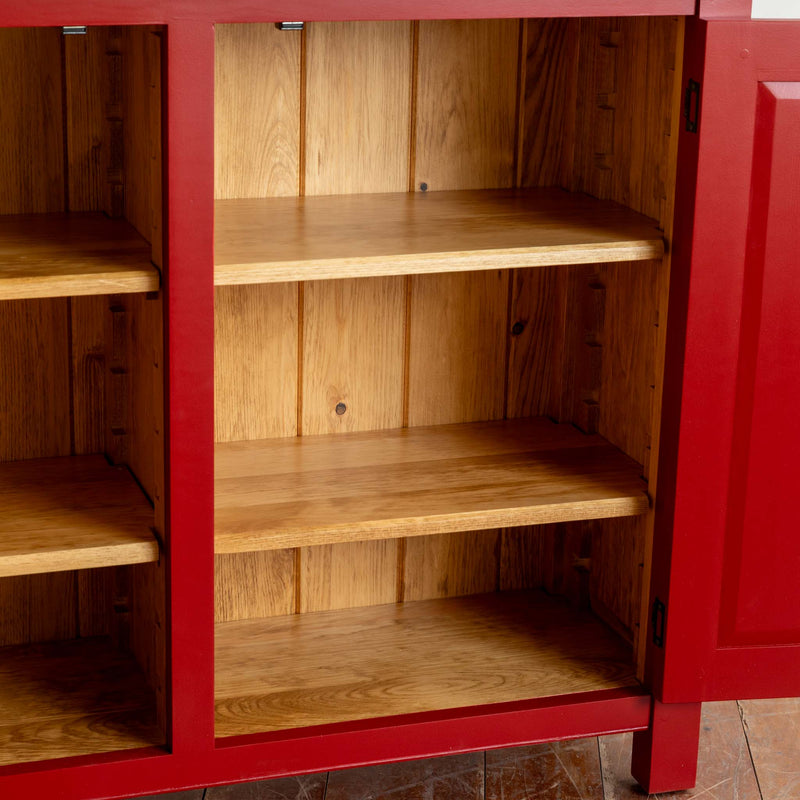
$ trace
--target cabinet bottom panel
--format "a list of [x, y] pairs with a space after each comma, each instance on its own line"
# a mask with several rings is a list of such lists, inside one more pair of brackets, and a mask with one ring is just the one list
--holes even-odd
[[216, 635], [216, 736], [224, 737], [390, 716], [637, 686], [631, 647], [589, 613], [575, 611], [566, 603], [537, 591], [492, 594], [217, 624]]
[[155, 700], [133, 658], [115, 649], [107, 639], [96, 638], [44, 644], [0, 648], [0, 706], [4, 711], [0, 727], [0, 766], [12, 764], [141, 748], [165, 744], [156, 721]]

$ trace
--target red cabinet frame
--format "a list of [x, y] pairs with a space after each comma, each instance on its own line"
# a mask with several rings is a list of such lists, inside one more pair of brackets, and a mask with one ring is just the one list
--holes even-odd
[[[664, 412], [660, 499], [651, 593], [666, 606], [664, 646], [648, 645], [647, 678], [653, 694], [625, 690], [436, 714], [413, 715], [215, 744], [213, 712], [213, 144], [214, 22], [294, 19], [519, 16], [640, 14], [636, 0], [505, 0], [488, 8], [485, 0], [372, 2], [315, 0], [273, 2], [182, 0], [108, 3], [97, 0], [32, 0], [0, 11], [0, 25], [164, 23], [167, 27], [165, 182], [168, 205], [168, 454], [170, 719], [169, 752], [149, 750], [0, 769], [0, 789], [6, 796], [81, 798], [125, 796], [553, 739], [638, 730], [634, 768], [651, 790], [683, 787], [692, 781], [701, 700], [800, 694], [800, 613], [771, 583], [770, 571], [798, 561], [800, 542], [786, 542], [798, 527], [778, 498], [797, 482], [799, 468], [783, 451], [800, 443], [797, 423], [777, 435], [768, 418], [788, 410], [800, 382], [791, 368], [799, 354], [800, 316], [786, 299], [800, 299], [799, 185], [800, 133], [800, 23], [692, 21], [686, 40], [685, 80], [694, 76], [701, 86], [699, 133], [682, 132]], [[708, 18], [749, 16], [748, 0], [704, 0], [699, 11]], [[660, 0], [648, 4], [648, 14], [693, 14], [692, 0]], [[784, 470], [776, 481], [764, 480], [764, 469], [775, 459]], [[743, 594], [760, 596], [756, 607], [741, 605]], [[769, 524], [765, 539], [755, 527]]]

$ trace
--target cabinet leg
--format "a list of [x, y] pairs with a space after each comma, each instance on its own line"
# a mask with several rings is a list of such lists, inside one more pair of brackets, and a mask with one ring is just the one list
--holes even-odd
[[702, 703], [680, 704], [663, 704], [654, 699], [651, 714], [651, 721], [648, 729], [634, 734], [631, 771], [633, 776], [647, 792], [651, 794], [684, 790], [694, 787], [696, 780], [701, 713]]

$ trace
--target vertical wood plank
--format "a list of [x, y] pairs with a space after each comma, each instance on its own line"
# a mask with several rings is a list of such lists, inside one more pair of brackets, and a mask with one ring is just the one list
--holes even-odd
[[499, 532], [492, 530], [410, 538], [406, 540], [406, 551], [403, 600], [408, 601], [450, 597], [495, 591], [497, 587]]
[[3, 99], [3, 116], [0, 125], [0, 214], [64, 211], [65, 193], [62, 92], [61, 33], [57, 28], [0, 29], [0, 95]]
[[70, 454], [70, 408], [68, 332], [67, 299], [45, 299], [0, 302], [0, 373], [3, 377], [0, 386], [0, 460], [60, 456]]
[[527, 35], [525, 45], [525, 63], [526, 75], [523, 114], [521, 185], [527, 187], [558, 185], [568, 187], [572, 181], [572, 169], [576, 83], [577, 79], [578, 38], [579, 22], [573, 19], [532, 19], [527, 21]]
[[297, 395], [298, 317], [297, 283], [218, 287], [215, 291], [215, 437], [218, 442], [295, 435], [297, 431], [296, 418]]
[[306, 160], [305, 191], [308, 195], [341, 194], [367, 192], [404, 191], [407, 186], [410, 145], [411, 65], [412, 24], [408, 22], [328, 22], [309, 24], [307, 36]]
[[77, 575], [78, 635], [82, 637], [103, 636], [112, 634], [113, 586], [113, 569], [92, 569], [79, 571]]
[[153, 247], [155, 258], [161, 251], [161, 188], [160, 184], [161, 134], [160, 109], [161, 105], [160, 68], [161, 40], [154, 29], [148, 26], [128, 26], [123, 29], [123, 72], [122, 111], [124, 150], [125, 216]]
[[[429, 275], [414, 277], [411, 282], [409, 347], [408, 424], [413, 426], [503, 418], [505, 397], [506, 351], [508, 332], [508, 271], [487, 271], [452, 275]], [[448, 534], [432, 537], [419, 537], [407, 540], [404, 570], [404, 600], [415, 600], [493, 590], [496, 586], [498, 562], [498, 532]]]
[[410, 426], [441, 424], [503, 418], [504, 411], [508, 306], [508, 271], [482, 271], [484, 272], [416, 276], [412, 279], [411, 304], [408, 413]]
[[[296, 283], [268, 285], [219, 287], [215, 290], [215, 437], [217, 442], [297, 435], [298, 287]], [[296, 580], [293, 551], [280, 551], [273, 553], [248, 553], [215, 557], [215, 613], [218, 621], [292, 613], [295, 608]]]
[[2, 612], [0, 616], [0, 647], [16, 644], [26, 643], [30, 641], [30, 618], [29, 607], [30, 579], [27, 575], [19, 577], [7, 577], [0, 580], [0, 608]]
[[108, 73], [105, 68], [107, 29], [93, 26], [88, 28], [85, 35], [63, 37], [66, 92], [66, 145], [68, 169], [68, 211], [94, 211], [103, 207], [107, 167], [106, 106]]
[[294, 549], [241, 554], [223, 554], [215, 556], [215, 621], [223, 622], [250, 618], [292, 614], [295, 610], [295, 564]]
[[396, 580], [397, 570], [397, 540], [381, 540], [373, 542], [356, 542], [305, 548], [301, 550], [300, 587], [300, 613], [396, 602], [397, 594]]
[[104, 318], [107, 311], [108, 298], [103, 296], [72, 297], [70, 304], [72, 331], [72, 351], [71, 356], [73, 407], [74, 454], [98, 453], [103, 451], [105, 423], [104, 383], [105, 375], [104, 361], [105, 357], [105, 327]]
[[308, 282], [304, 290], [303, 405], [302, 431], [306, 435], [399, 427], [402, 423], [404, 327], [405, 319], [405, 280], [401, 277]]
[[299, 190], [300, 146], [300, 67], [301, 33], [280, 31], [272, 24], [216, 25], [215, 35], [215, 195], [218, 199], [298, 195]]
[[509, 418], [552, 414], [553, 372], [553, 353], [556, 341], [558, 268], [514, 270], [511, 274], [512, 286], [512, 301], [509, 327], [511, 332], [508, 371], [508, 390], [506, 414]]
[[76, 572], [64, 572], [30, 576], [30, 642], [56, 641], [74, 638], [77, 634], [77, 587]]
[[430, 190], [496, 188], [511, 187], [514, 182], [517, 106], [518, 97], [517, 78], [520, 23], [516, 20], [480, 20], [476, 21], [425, 21], [420, 23], [419, 32], [416, 118], [416, 186], [424, 182]]

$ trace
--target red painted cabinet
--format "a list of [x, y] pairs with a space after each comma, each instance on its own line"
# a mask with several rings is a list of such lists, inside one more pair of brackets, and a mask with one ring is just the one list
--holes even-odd
[[[645, 18], [635, 2], [506, 0], [487, 15], [486, 2], [264, 3], [169, 0], [122, 4], [37, 1], [0, 11], [0, 80], [8, 111], [0, 111], [0, 609], [0, 792], [5, 796], [118, 797], [540, 741], [635, 730], [633, 773], [650, 792], [687, 788], [693, 781], [702, 701], [800, 694], [800, 616], [793, 595], [800, 550], [791, 502], [800, 432], [792, 411], [800, 380], [800, 21], [752, 21], [745, 3], [667, 1], [652, 4]], [[277, 30], [281, 19], [304, 19], [306, 31]]]

